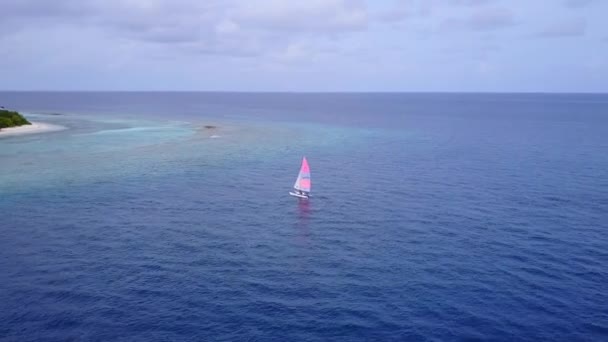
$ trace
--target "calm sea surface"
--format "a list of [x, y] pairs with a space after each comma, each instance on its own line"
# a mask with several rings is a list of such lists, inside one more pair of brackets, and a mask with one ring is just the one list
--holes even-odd
[[[29, 119], [67, 126], [65, 131], [0, 139], [0, 341], [444, 341], [467, 340], [516, 341], [608, 341], [608, 95], [476, 94], [329, 94], [0, 92], [0, 105], [25, 112]], [[288, 196], [304, 154], [311, 165], [314, 198], [305, 203]]]

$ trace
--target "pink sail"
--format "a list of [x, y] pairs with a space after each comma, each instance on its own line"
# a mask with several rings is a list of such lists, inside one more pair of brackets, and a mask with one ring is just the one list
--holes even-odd
[[299, 174], [294, 186], [295, 189], [300, 191], [307, 192], [311, 192], [311, 178], [310, 169], [307, 161], [305, 157], [303, 158]]

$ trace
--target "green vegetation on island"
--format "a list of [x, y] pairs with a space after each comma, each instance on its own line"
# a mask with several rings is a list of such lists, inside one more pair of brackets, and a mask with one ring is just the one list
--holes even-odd
[[25, 125], [31, 125], [31, 123], [24, 117], [16, 111], [12, 111], [0, 109], [0, 131], [2, 128], [15, 127]]

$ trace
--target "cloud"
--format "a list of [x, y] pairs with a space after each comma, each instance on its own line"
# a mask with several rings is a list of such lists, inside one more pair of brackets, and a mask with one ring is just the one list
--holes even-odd
[[83, 2], [75, 0], [46, 1], [32, 0], [3, 0], [0, 4], [0, 14], [1, 12], [4, 20], [8, 20], [12, 18], [19, 18], [28, 17], [32, 18], [57, 17], [70, 17], [80, 15], [86, 12], [87, 5]]
[[435, 11], [443, 6], [473, 8], [490, 4], [496, 2], [496, 0], [450, 0], [446, 1], [430, 0], [395, 0], [391, 7], [385, 10], [380, 11], [373, 16], [381, 22], [398, 22], [403, 21], [408, 18], [415, 18], [428, 17]]
[[254, 29], [301, 31], [324, 31], [337, 32], [362, 30], [366, 28], [368, 23], [368, 14], [364, 2], [353, 0], [318, 0], [296, 1], [264, 0], [253, 2], [246, 2], [244, 6], [236, 10], [234, 16], [235, 20]]
[[412, 16], [412, 12], [407, 8], [400, 6], [389, 10], [378, 12], [374, 16], [378, 21], [383, 22], [400, 22]]
[[[110, 37], [120, 40], [130, 40], [147, 44], [171, 45], [178, 51], [201, 54], [223, 54], [231, 56], [251, 56], [262, 54], [268, 49], [285, 50], [301, 35], [313, 35], [319, 39], [364, 30], [368, 24], [368, 13], [364, 0], [319, 0], [297, 1], [264, 0], [250, 1], [222, 0], [90, 0], [86, 1], [74, 0], [43, 1], [39, 0], [1, 0], [0, 11], [7, 20], [0, 21], [0, 37], [23, 30], [42, 29], [46, 30], [55, 27], [71, 27], [76, 30], [95, 29]], [[295, 54], [293, 46], [290, 54]]]
[[501, 53], [503, 50], [499, 44], [500, 41], [494, 34], [480, 35], [477, 39], [467, 42], [456, 40], [451, 42], [439, 50], [444, 58], [448, 61], [452, 60], [456, 56], [461, 57], [464, 59], [472, 61], [487, 62], [492, 60], [496, 55]]
[[179, 31], [191, 30], [195, 26], [202, 27], [209, 23], [204, 20], [210, 6], [204, 6], [193, 1], [180, 0], [173, 2], [162, 0], [109, 0], [105, 1], [99, 0], [80, 1], [76, 0], [37, 1], [33, 0], [2, 0], [0, 4], [0, 12], [16, 27], [20, 29], [27, 29], [38, 25], [46, 28], [57, 27], [89, 28], [94, 27], [104, 30], [119, 30], [128, 35], [134, 32], [140, 31], [142, 37], [151, 36], [157, 31], [160, 36], [177, 35]]
[[472, 6], [476, 6], [485, 5], [496, 1], [494, 0], [451, 0], [451, 4], [457, 5]]
[[[436, 74], [439, 81], [447, 74], [460, 75], [461, 64], [473, 71], [477, 62], [480, 72], [525, 75], [527, 70], [541, 70], [546, 64], [534, 64], [551, 58], [576, 67], [590, 50], [603, 57], [606, 49], [604, 25], [600, 14], [607, 4], [597, 0], [559, 0], [521, 1], [497, 0], [112, 0], [0, 0], [0, 44], [8, 48], [0, 52], [0, 81], [10, 88], [15, 81], [24, 88], [80, 87], [82, 83], [91, 88], [112, 88], [117, 79], [132, 89], [158, 83], [170, 88], [224, 87], [228, 89], [264, 85], [280, 89], [284, 85], [312, 89], [334, 84], [336, 88], [378, 82], [368, 87], [386, 87], [382, 79], [372, 77], [379, 68], [396, 86], [413, 74], [423, 87], [434, 82], [427, 74]], [[529, 40], [524, 37], [576, 37], [555, 43], [548, 39]], [[274, 70], [278, 73], [277, 83], [271, 84]], [[287, 72], [301, 73], [292, 77], [285, 77]], [[592, 36], [599, 44], [591, 47]], [[46, 75], [47, 83], [37, 83]], [[521, 58], [535, 53], [534, 58]], [[561, 22], [558, 15], [566, 15]], [[588, 35], [590, 39], [576, 38]]]
[[580, 8], [585, 7], [593, 2], [593, 0], [565, 0], [564, 3], [565, 6], [571, 8]]
[[222, 21], [218, 23], [215, 27], [216, 32], [219, 34], [231, 34], [239, 31], [240, 30], [240, 26], [233, 21], [231, 20], [222, 20]]
[[389, 8], [378, 11], [374, 16], [375, 19], [381, 22], [394, 23], [403, 21], [408, 18], [422, 17], [426, 17], [430, 15], [432, 10], [433, 5], [432, 1], [401, 0], [396, 0]]
[[441, 22], [440, 27], [440, 31], [464, 30], [481, 31], [491, 31], [506, 28], [515, 25], [514, 15], [510, 10], [503, 8], [488, 8], [486, 9], [478, 10], [468, 17], [466, 18], [448, 18]]
[[537, 33], [537, 36], [542, 37], [550, 38], [559, 37], [566, 37], [581, 36], [585, 35], [586, 31], [587, 24], [585, 20], [581, 18], [577, 18], [554, 23], [544, 28], [544, 29]]

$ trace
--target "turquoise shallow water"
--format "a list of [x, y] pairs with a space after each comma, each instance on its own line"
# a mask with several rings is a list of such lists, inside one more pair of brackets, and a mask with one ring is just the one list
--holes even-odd
[[[0, 338], [10, 341], [99, 340], [149, 341], [190, 340], [390, 340], [604, 340], [608, 333], [606, 282], [608, 207], [608, 129], [608, 97], [601, 95], [344, 94], [89, 93], [0, 93], [4, 105], [18, 108], [41, 120], [65, 125], [69, 130], [41, 135], [0, 139], [0, 269]], [[311, 164], [314, 198], [301, 203], [287, 195], [296, 176], [302, 154]], [[206, 123], [219, 126], [215, 131], [202, 128]]]
[[[308, 146], [315, 145], [317, 149], [326, 146], [337, 146], [357, 134], [363, 135], [370, 130], [347, 130], [336, 127], [325, 127], [308, 123], [292, 124], [237, 122], [220, 119], [211, 119], [205, 124], [180, 121], [104, 118], [98, 115], [87, 116], [75, 114], [57, 115], [48, 115], [36, 113], [26, 113], [31, 120], [51, 123], [67, 127], [64, 131], [41, 134], [1, 138], [6, 147], [0, 156], [4, 162], [0, 182], [5, 192], [64, 184], [65, 182], [87, 184], [92, 181], [119, 176], [141, 176], [150, 173], [178, 173], [192, 162], [220, 163], [237, 159], [276, 157], [277, 153], [303, 153]], [[204, 128], [210, 124], [217, 128]]]

